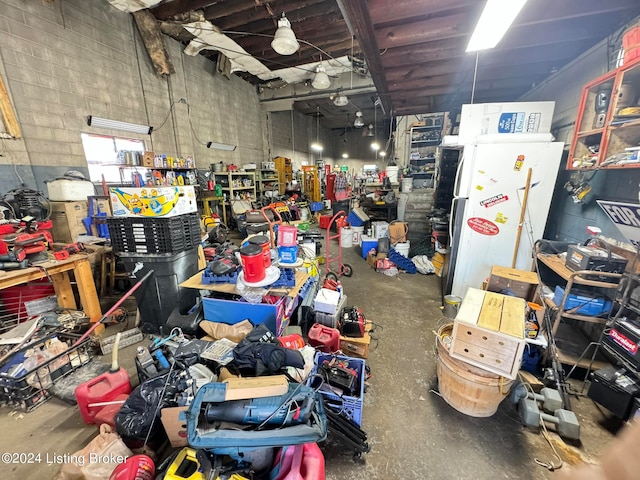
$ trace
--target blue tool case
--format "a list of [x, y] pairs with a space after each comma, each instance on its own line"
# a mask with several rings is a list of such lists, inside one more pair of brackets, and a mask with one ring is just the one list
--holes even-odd
[[208, 423], [204, 411], [207, 403], [225, 402], [226, 383], [209, 383], [199, 389], [189, 409], [182, 415], [186, 415], [187, 435], [188, 442], [193, 448], [204, 449], [279, 447], [324, 441], [327, 434], [327, 423], [322, 400], [319, 394], [309, 387], [301, 384], [290, 383], [288, 393], [281, 396], [283, 403], [294, 393], [302, 393], [314, 395], [315, 400], [312, 412], [307, 422], [280, 428], [266, 427], [261, 430], [253, 429], [245, 424], [242, 431], [236, 424], [226, 428], [216, 428], [216, 424]]

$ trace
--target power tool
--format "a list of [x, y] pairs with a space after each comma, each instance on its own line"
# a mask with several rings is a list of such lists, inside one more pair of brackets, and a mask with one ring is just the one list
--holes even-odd
[[280, 396], [207, 403], [205, 408], [205, 419], [211, 423], [222, 421], [240, 424], [250, 424], [262, 426], [267, 425], [282, 427], [305, 423], [309, 420], [314, 407], [315, 397], [315, 391], [311, 388], [301, 384], [290, 384], [288, 393]]

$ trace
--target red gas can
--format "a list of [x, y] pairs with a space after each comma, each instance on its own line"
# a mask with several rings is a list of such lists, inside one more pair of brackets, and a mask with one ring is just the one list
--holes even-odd
[[130, 394], [132, 390], [128, 373], [125, 369], [121, 368], [114, 372], [107, 372], [93, 379], [78, 386], [75, 391], [75, 395], [80, 412], [84, 422], [88, 424], [94, 423], [94, 418], [97, 412], [104, 408], [104, 405], [92, 407], [88, 406], [91, 404], [107, 402], [115, 400], [120, 394]]
[[146, 455], [135, 455], [128, 458], [125, 462], [118, 465], [112, 473], [108, 480], [153, 480], [155, 476], [155, 466], [153, 460]]
[[304, 348], [305, 344], [304, 340], [301, 335], [297, 334], [290, 334], [290, 335], [279, 337], [278, 340], [281, 346], [291, 349], [299, 349]]
[[335, 352], [339, 350], [340, 342], [340, 332], [336, 329], [332, 328], [316, 323], [310, 328], [308, 335], [308, 341], [310, 345], [317, 348], [321, 351], [327, 353]]
[[276, 480], [325, 480], [325, 462], [322, 452], [316, 443], [310, 443], [308, 444], [282, 447], [278, 453], [275, 460], [276, 463], [270, 477]]

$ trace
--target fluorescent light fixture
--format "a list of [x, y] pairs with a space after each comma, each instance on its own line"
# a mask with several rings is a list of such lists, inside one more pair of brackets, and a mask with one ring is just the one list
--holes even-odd
[[310, 146], [313, 151], [319, 152], [323, 151], [323, 146], [318, 143], [314, 143]]
[[274, 38], [271, 43], [272, 48], [280, 55], [293, 55], [299, 48], [299, 44], [291, 27], [291, 24], [283, 13], [282, 17], [278, 21], [278, 26]]
[[211, 142], [206, 143], [207, 148], [220, 150], [231, 151], [235, 151], [237, 147], [236, 145], [225, 144], [221, 143]]
[[312, 81], [312, 86], [313, 88], [321, 90], [329, 88], [331, 84], [330, 80], [327, 74], [323, 65], [319, 63], [316, 68], [316, 72]]
[[343, 153], [342, 156], [343, 159], [348, 159], [349, 157], [350, 156], [346, 153]]
[[364, 123], [362, 117], [363, 116], [362, 112], [359, 111], [355, 113], [356, 117], [354, 123], [354, 127], [358, 128], [362, 128], [364, 125]]
[[371, 145], [371, 148], [375, 151], [376, 151], [380, 150], [380, 146], [377, 142], [373, 142]]
[[91, 115], [87, 117], [87, 124], [90, 126], [118, 130], [147, 135], [151, 134], [153, 127], [144, 125], [135, 124], [113, 120], [92, 116]]
[[465, 52], [473, 52], [493, 48], [497, 45], [511, 25], [526, 2], [526, 0], [488, 0], [468, 44]]

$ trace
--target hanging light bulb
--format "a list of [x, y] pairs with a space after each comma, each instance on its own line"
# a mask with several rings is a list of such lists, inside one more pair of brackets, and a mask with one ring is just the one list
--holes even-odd
[[371, 136], [370, 137], [374, 136], [374, 126], [373, 124], [369, 124], [367, 134], [367, 136]]
[[343, 153], [342, 156], [343, 159], [348, 159], [349, 157], [350, 156], [346, 153]]
[[327, 74], [323, 65], [322, 64], [318, 64], [312, 83], [312, 88], [323, 90], [329, 88], [331, 84], [330, 80]]
[[274, 38], [271, 43], [272, 48], [280, 55], [291, 55], [299, 49], [299, 44], [291, 27], [291, 25], [284, 13], [278, 21], [278, 28], [276, 31]]
[[314, 151], [318, 152], [322, 152], [323, 148], [319, 141], [319, 119], [320, 115], [319, 110], [319, 106], [317, 106], [316, 109], [316, 140], [315, 142], [311, 144], [310, 148]]
[[343, 94], [341, 90], [339, 90], [337, 95], [333, 100], [334, 105], [340, 107], [342, 107], [348, 105], [349, 101], [347, 96]]
[[384, 157], [386, 156], [386, 152], [384, 151], [380, 151], [379, 154], [379, 156]]
[[354, 127], [358, 128], [362, 128], [364, 126], [364, 122], [362, 118], [363, 115], [361, 111], [359, 111], [355, 113], [356, 117], [354, 121]]
[[375, 140], [371, 145], [372, 150], [376, 151], [380, 150], [380, 146]]

